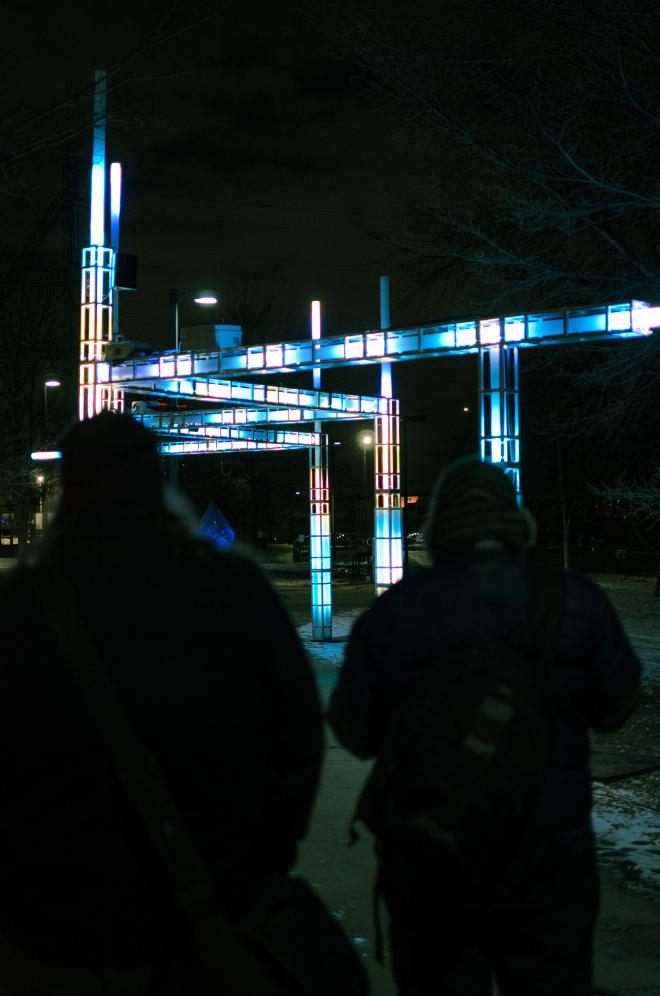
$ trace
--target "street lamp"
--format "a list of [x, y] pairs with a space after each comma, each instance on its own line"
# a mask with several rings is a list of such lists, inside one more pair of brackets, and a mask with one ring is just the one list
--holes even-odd
[[366, 493], [366, 459], [367, 451], [373, 447], [374, 439], [373, 432], [365, 431], [358, 434], [358, 442], [362, 448], [363, 452], [363, 488]]
[[48, 393], [49, 389], [55, 389], [61, 387], [61, 382], [55, 378], [51, 378], [44, 381], [43, 388], [44, 389], [43, 404], [44, 437], [47, 430], [47, 415]]
[[214, 292], [209, 290], [196, 290], [198, 291], [170, 289], [171, 323], [175, 349], [179, 350], [179, 303], [191, 301], [202, 306], [211, 306], [218, 304], [218, 299]]
[[367, 451], [373, 448], [374, 442], [374, 436], [373, 432], [367, 431], [363, 431], [358, 435], [357, 440], [363, 451], [363, 494], [365, 502], [365, 529], [368, 516], [367, 508], [368, 498], [367, 487], [366, 464]]
[[45, 494], [45, 475], [38, 472], [35, 476], [35, 481], [39, 489], [39, 510], [41, 514], [41, 528], [42, 536], [47, 524]]
[[408, 518], [409, 483], [408, 464], [408, 423], [413, 422], [428, 422], [428, 417], [424, 414], [401, 416], [400, 422], [401, 426], [402, 446], [403, 457], [402, 464], [402, 474], [401, 487], [403, 499], [402, 510], [402, 528], [404, 540], [404, 571], [408, 571], [408, 538], [407, 534]]

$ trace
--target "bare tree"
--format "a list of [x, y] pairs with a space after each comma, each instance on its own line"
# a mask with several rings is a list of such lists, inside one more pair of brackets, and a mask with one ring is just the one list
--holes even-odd
[[61, 328], [64, 296], [60, 287], [26, 286], [9, 287], [4, 284], [0, 298], [0, 484], [0, 493], [4, 509], [13, 508], [15, 528], [21, 542], [27, 539], [29, 523], [33, 514], [39, 491], [35, 481], [35, 465], [31, 462], [30, 453], [45, 446], [51, 426], [47, 425], [43, 388], [44, 379], [54, 370], [62, 368]]
[[655, 162], [660, 144], [660, 9], [648, 0], [611, 0], [606, 5], [588, 0], [507, 0], [495, 2], [416, 3], [407, 19], [366, 15], [336, 4], [325, 26], [332, 36], [335, 53], [350, 65], [352, 73], [410, 141], [422, 175], [410, 230], [394, 235], [397, 246], [414, 256], [432, 280], [452, 261], [460, 265], [476, 305], [515, 302], [515, 307], [538, 307], [656, 295], [660, 267], [660, 189]]

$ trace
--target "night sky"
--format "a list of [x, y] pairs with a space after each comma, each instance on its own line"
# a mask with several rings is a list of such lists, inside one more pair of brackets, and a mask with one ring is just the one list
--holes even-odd
[[[173, 5], [168, 17], [160, 3], [138, 0], [85, 7], [23, 2], [5, 3], [0, 88], [5, 118], [19, 106], [29, 113], [46, 110], [92, 83], [94, 69], [120, 67], [111, 79], [107, 155], [123, 163], [124, 183], [121, 248], [139, 255], [138, 292], [120, 297], [120, 326], [127, 337], [170, 347], [168, 289], [210, 287], [218, 291], [222, 304], [211, 312], [182, 311], [181, 325], [205, 321], [243, 321], [247, 342], [305, 337], [309, 300], [319, 296], [324, 307], [324, 333], [330, 335], [378, 327], [378, 275], [389, 273], [392, 285], [391, 325], [442, 319], [441, 305], [415, 291], [415, 274], [389, 240], [407, 220], [407, 200], [419, 179], [399, 122], [382, 114], [360, 91], [354, 68], [336, 59], [318, 22], [298, 5], [252, 0], [242, 3]], [[441, 362], [395, 366], [394, 390], [402, 400], [402, 414], [428, 413], [430, 421], [410, 426], [410, 470], [417, 489], [429, 488], [442, 458], [468, 447], [472, 432], [476, 450], [476, 358], [459, 358]], [[20, 164], [24, 195], [3, 198], [3, 228], [9, 253], [23, 244], [61, 184], [63, 151], [53, 148]], [[324, 387], [372, 393], [378, 389], [376, 367], [324, 375]], [[80, 133], [71, 143], [83, 186], [89, 179], [91, 101], [84, 102], [79, 113]], [[80, 219], [85, 238], [88, 208], [83, 200]], [[354, 424], [345, 438], [353, 437], [360, 427]]]

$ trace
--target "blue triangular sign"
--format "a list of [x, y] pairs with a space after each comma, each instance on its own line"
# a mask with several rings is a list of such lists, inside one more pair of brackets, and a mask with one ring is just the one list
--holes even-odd
[[222, 513], [213, 501], [209, 501], [207, 508], [197, 528], [197, 534], [205, 539], [209, 540], [222, 549], [229, 547], [233, 542], [235, 537], [235, 533]]

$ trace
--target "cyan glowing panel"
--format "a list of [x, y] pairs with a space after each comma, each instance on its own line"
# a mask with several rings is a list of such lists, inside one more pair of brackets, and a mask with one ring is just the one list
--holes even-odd
[[281, 451], [289, 449], [307, 449], [307, 447], [298, 447], [269, 442], [258, 441], [246, 439], [219, 439], [204, 438], [198, 439], [168, 441], [162, 439], [159, 443], [159, 450], [163, 455], [182, 456], [202, 455], [212, 453], [239, 452], [260, 452]]
[[309, 448], [310, 490], [310, 559], [312, 608], [312, 639], [317, 640], [329, 640], [332, 636], [332, 595], [331, 572], [330, 500], [328, 472], [328, 451], [327, 436], [323, 435], [320, 440], [320, 444]]
[[387, 399], [373, 396], [344, 394], [287, 387], [259, 382], [221, 380], [213, 378], [203, 380], [186, 376], [178, 362], [175, 367], [170, 357], [165, 363], [160, 356], [112, 363], [103, 362], [97, 363], [96, 374], [99, 383], [109, 384], [144, 395], [149, 394], [177, 397], [194, 397], [206, 401], [217, 401], [258, 406], [268, 405], [286, 408], [296, 407], [316, 410], [324, 420], [327, 412], [344, 413], [364, 418], [387, 410]]
[[400, 424], [398, 399], [389, 399], [387, 414], [377, 416], [374, 421], [375, 444], [374, 449], [375, 493], [374, 530], [374, 578], [378, 594], [401, 579], [403, 570], [402, 518], [400, 486]]
[[642, 302], [626, 302], [615, 305], [522, 315], [488, 317], [413, 329], [379, 330], [339, 337], [218, 350], [153, 356], [145, 360], [113, 363], [108, 376], [112, 382], [127, 388], [139, 380], [171, 378], [202, 378], [209, 381], [223, 375], [263, 374], [366, 363], [380, 363], [385, 358], [402, 361], [473, 352], [485, 346], [510, 343], [526, 346], [561, 343], [570, 339], [597, 340], [614, 336], [625, 337], [649, 334], [652, 327], [660, 324], [660, 308], [652, 308]]
[[200, 425], [257, 425], [268, 424], [272, 425], [299, 424], [316, 421], [322, 418], [325, 421], [351, 421], [365, 418], [350, 412], [320, 411], [316, 409], [304, 408], [253, 408], [239, 407], [215, 410], [181, 411], [154, 414], [148, 411], [144, 401], [132, 402], [132, 414], [141, 419], [147, 427], [158, 433], [161, 424], [186, 425], [192, 427]]
[[111, 244], [116, 254], [119, 248], [119, 231], [121, 207], [121, 183], [122, 175], [121, 164], [117, 162], [113, 162], [110, 167], [110, 209], [111, 231]]
[[105, 242], [104, 226], [106, 170], [105, 141], [107, 75], [104, 70], [97, 70], [95, 74], [94, 93], [94, 114], [90, 204], [90, 245], [95, 246], [104, 246]]
[[518, 349], [514, 345], [503, 346], [497, 345], [481, 351], [479, 359], [480, 393], [480, 448], [481, 458], [500, 465], [511, 478], [520, 497], [520, 467]]
[[319, 433], [302, 432], [290, 429], [265, 429], [237, 426], [208, 426], [188, 427], [184, 425], [176, 424], [168, 425], [164, 419], [157, 431], [160, 436], [181, 437], [188, 437], [192, 436], [198, 439], [213, 439], [221, 441], [234, 440], [245, 440], [291, 448], [306, 448], [312, 446], [318, 446], [321, 437]]

